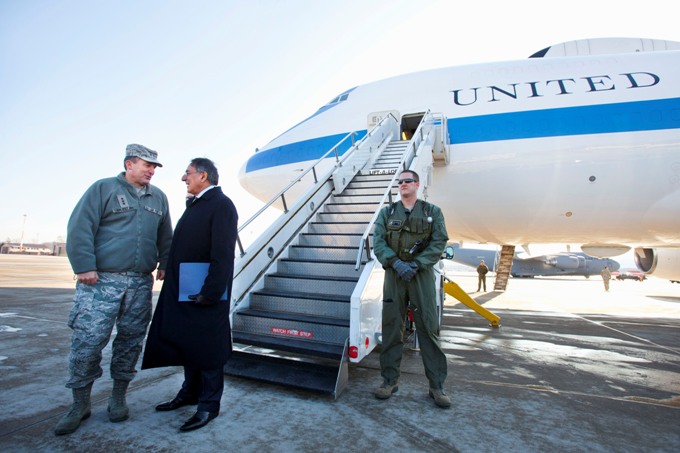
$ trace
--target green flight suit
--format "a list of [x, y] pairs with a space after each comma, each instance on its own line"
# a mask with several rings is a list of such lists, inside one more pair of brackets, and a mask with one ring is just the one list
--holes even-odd
[[[400, 366], [403, 348], [403, 337], [408, 305], [412, 308], [426, 376], [432, 389], [441, 389], [447, 375], [447, 361], [439, 342], [439, 326], [433, 265], [439, 261], [448, 239], [444, 220], [441, 209], [419, 199], [411, 211], [406, 210], [400, 201], [382, 209], [376, 222], [373, 237], [375, 255], [385, 269], [383, 292], [382, 325], [381, 374], [386, 384], [395, 385], [400, 375]], [[416, 262], [418, 270], [414, 278], [408, 282], [401, 279], [391, 265], [398, 259], [407, 262]], [[428, 241], [424, 249], [411, 255], [409, 251], [418, 240]]]

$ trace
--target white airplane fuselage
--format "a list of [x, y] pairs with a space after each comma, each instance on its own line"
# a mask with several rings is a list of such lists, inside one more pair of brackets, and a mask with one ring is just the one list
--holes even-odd
[[448, 117], [449, 164], [434, 167], [432, 184], [428, 191], [428, 201], [442, 207], [450, 239], [507, 244], [550, 243], [577, 243], [601, 246], [660, 247], [680, 247], [680, 51], [653, 52], [533, 59], [447, 68], [409, 74], [363, 85], [342, 94], [346, 97], [321, 108], [317, 113], [279, 136], [249, 159], [241, 171], [241, 183], [249, 192], [266, 202], [349, 131], [365, 133], [372, 113], [392, 111], [402, 116], [432, 111]]

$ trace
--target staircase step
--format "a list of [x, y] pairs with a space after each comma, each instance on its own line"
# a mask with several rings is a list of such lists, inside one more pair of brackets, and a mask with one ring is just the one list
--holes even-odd
[[[376, 188], [370, 189], [358, 189], [346, 188], [341, 195], [344, 196], [351, 196], [362, 195], [369, 196], [373, 195], [378, 197], [378, 201], [382, 198], [385, 192], [384, 188], [380, 189]], [[395, 187], [395, 189], [395, 195], [397, 192]]]
[[288, 360], [278, 357], [265, 356], [234, 351], [224, 368], [224, 373], [230, 376], [253, 379], [259, 381], [334, 395], [338, 373], [338, 367], [294, 360]]
[[284, 312], [272, 312], [261, 310], [251, 309], [240, 310], [239, 314], [243, 316], [249, 317], [264, 318], [274, 320], [274, 322], [285, 321], [292, 321], [310, 325], [333, 326], [349, 328], [349, 319], [345, 319], [326, 316], [300, 313]]
[[261, 335], [244, 332], [232, 332], [232, 339], [234, 344], [237, 344], [256, 347], [301, 354], [312, 357], [318, 357], [332, 359], [337, 359], [343, 355], [344, 344], [336, 344], [319, 342], [313, 343], [303, 340], [299, 340], [294, 338], [278, 337], [273, 337], [269, 335]]
[[310, 222], [308, 225], [308, 232], [315, 234], [336, 234], [340, 233], [359, 234], [363, 234], [367, 228], [367, 224], [363, 222], [335, 222], [331, 223], [315, 222]]
[[[261, 294], [274, 296], [287, 297], [293, 299], [301, 299], [303, 298], [313, 300], [327, 300], [341, 302], [350, 302], [351, 295], [339, 294], [332, 294], [326, 293], [322, 294], [305, 292], [292, 291], [282, 290], [274, 288], [264, 288], [253, 292], [250, 294]], [[239, 312], [234, 313], [238, 314]]]
[[369, 181], [382, 183], [385, 187], [391, 180], [393, 175], [383, 174], [369, 174], [371, 173], [366, 174], [359, 173], [355, 177], [350, 183]]
[[357, 233], [351, 234], [343, 234], [337, 233], [332, 235], [313, 233], [304, 233], [300, 235], [298, 245], [305, 246], [312, 246], [321, 247], [328, 246], [349, 247], [358, 248], [362, 237], [363, 231], [362, 234]]
[[[328, 203], [337, 204], [364, 203], [378, 203], [382, 200], [384, 193], [374, 194], [352, 194], [352, 195], [343, 193], [339, 195], [333, 195]], [[397, 190], [393, 189], [392, 193], [393, 197], [397, 195]]]
[[386, 180], [370, 179], [361, 181], [357, 182], [356, 180], [352, 180], [347, 186], [347, 188], [356, 189], [366, 188], [380, 189], [384, 190], [387, 186], [391, 179]]
[[359, 276], [353, 277], [322, 276], [285, 274], [277, 272], [265, 275], [264, 284], [265, 288], [275, 288], [284, 291], [291, 291], [316, 294], [323, 294], [327, 292], [331, 294], [344, 295], [351, 295], [355, 287]]
[[346, 189], [362, 189], [369, 190], [369, 189], [373, 190], [377, 193], [383, 193], [387, 187], [390, 180], [386, 181], [369, 181], [363, 182], [358, 184], [353, 182], [347, 185]]
[[323, 277], [330, 276], [343, 277], [355, 279], [359, 278], [367, 259], [361, 259], [359, 269], [356, 269], [356, 257], [351, 260], [345, 261], [340, 260], [336, 261], [304, 260], [285, 258], [280, 259], [278, 263], [278, 272], [294, 275], [305, 275]]
[[370, 211], [373, 215], [378, 205], [378, 201], [374, 202], [368, 202], [362, 203], [358, 202], [354, 203], [326, 203], [324, 206], [324, 212], [329, 213], [349, 213], [366, 212]]
[[309, 315], [321, 315], [334, 318], [340, 318], [349, 319], [350, 311], [350, 300], [349, 296], [343, 296], [343, 300], [335, 300], [328, 297], [314, 297], [308, 294], [305, 298], [295, 297], [293, 294], [279, 291], [275, 292], [267, 292], [267, 290], [262, 290], [251, 293], [250, 304], [251, 309], [262, 311], [268, 311], [280, 313], [293, 313]]
[[400, 162], [397, 160], [393, 161], [377, 161], [373, 166], [374, 169], [386, 169], [393, 168]]
[[314, 343], [344, 344], [349, 335], [349, 319], [342, 319], [291, 313], [276, 313], [246, 309], [238, 312], [238, 316], [233, 317], [232, 335], [239, 333], [246, 333], [267, 336], [267, 340], [274, 344], [278, 342], [294, 339], [306, 342], [299, 345], [314, 349]]
[[370, 221], [374, 215], [374, 211], [370, 211], [366, 212], [343, 212], [339, 213], [331, 212], [322, 212], [318, 213], [316, 217], [316, 221], [321, 222], [363, 222], [367, 225]]
[[392, 156], [388, 155], [383, 155], [374, 162], [384, 164], [388, 162], [392, 162], [396, 167], [401, 161], [402, 157], [400, 154], [396, 154]]
[[[291, 245], [289, 248], [288, 258], [292, 259], [311, 260], [340, 261], [349, 261], [356, 260], [359, 249], [359, 244], [347, 247], [335, 246], [328, 246], [324, 247], [318, 246]], [[362, 226], [361, 233], [363, 233], [368, 224], [363, 224]]]

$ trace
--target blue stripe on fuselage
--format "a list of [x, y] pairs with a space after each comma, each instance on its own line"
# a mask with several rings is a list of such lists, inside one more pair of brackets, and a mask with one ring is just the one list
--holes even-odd
[[[343, 133], [330, 136], [320, 137], [277, 147], [258, 152], [249, 159], [246, 166], [246, 173], [249, 172], [272, 167], [299, 162], [310, 161], [318, 159], [333, 147], [348, 134]], [[352, 141], [348, 139], [338, 146], [338, 154], [342, 155], [351, 147]], [[358, 131], [354, 139], [356, 141], [361, 140], [366, 134], [366, 130]]]
[[578, 135], [642, 131], [680, 128], [680, 98], [563, 108], [457, 118], [447, 120], [451, 144], [459, 144], [505, 140]]
[[[458, 144], [532, 138], [656, 130], [680, 128], [680, 98], [550, 109], [447, 119], [451, 144]], [[246, 168], [247, 172], [298, 162], [316, 160], [344, 137], [346, 133], [310, 139], [258, 152], [249, 159]], [[339, 150], [340, 155], [349, 148], [350, 143], [343, 143]], [[366, 134], [366, 130], [358, 132], [358, 140]]]

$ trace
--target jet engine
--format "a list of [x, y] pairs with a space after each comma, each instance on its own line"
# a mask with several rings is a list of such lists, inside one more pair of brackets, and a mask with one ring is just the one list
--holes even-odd
[[675, 280], [680, 280], [680, 249], [676, 248], [636, 248], [634, 251], [634, 257], [635, 263], [639, 270], [647, 274], [664, 279]]
[[585, 260], [576, 256], [551, 256], [545, 260], [545, 264], [559, 268], [567, 270], [574, 270], [580, 267], [584, 267]]

